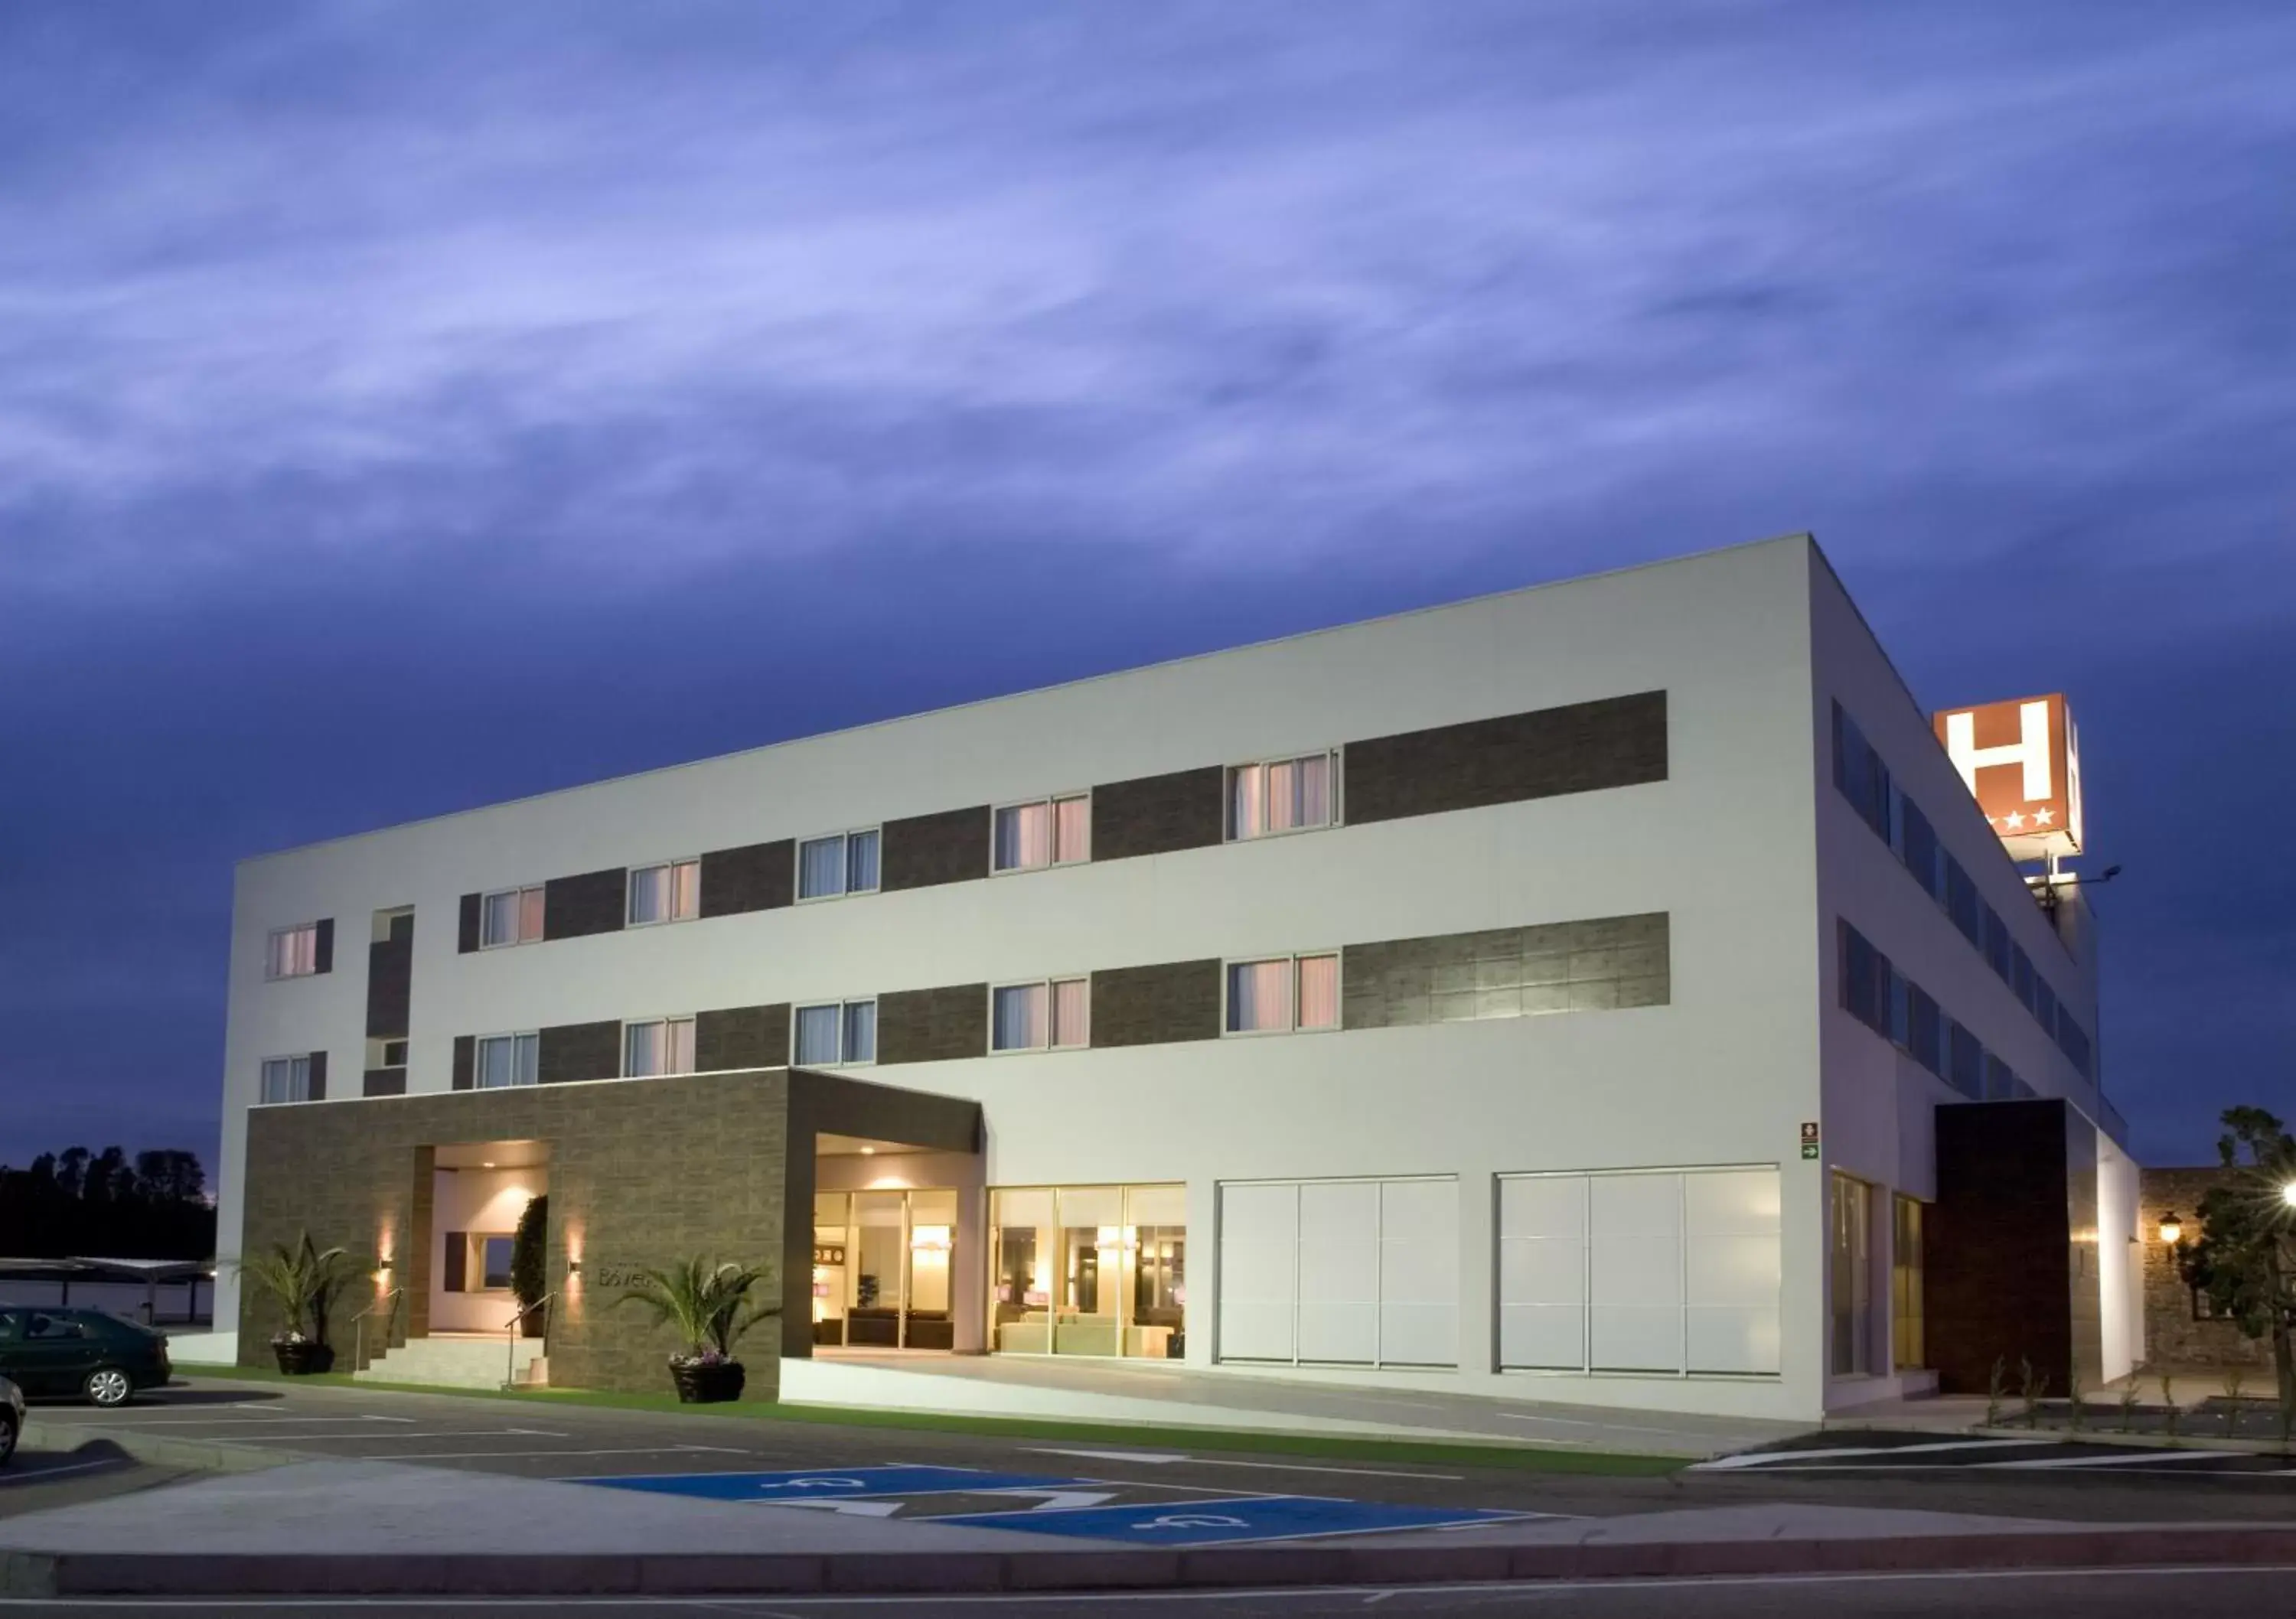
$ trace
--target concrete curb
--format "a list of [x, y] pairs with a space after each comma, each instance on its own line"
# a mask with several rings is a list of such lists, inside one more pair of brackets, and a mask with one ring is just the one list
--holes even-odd
[[160, 1435], [99, 1425], [61, 1422], [35, 1415], [26, 1422], [19, 1443], [24, 1447], [74, 1451], [93, 1444], [107, 1444], [139, 1461], [222, 1472], [256, 1471], [309, 1458], [289, 1452], [237, 1444]]
[[1074, 1551], [793, 1554], [405, 1556], [9, 1552], [0, 1556], [0, 1591], [11, 1597], [769, 1595], [812, 1593], [968, 1592], [1408, 1585], [1476, 1582], [2152, 1566], [2296, 1565], [2296, 1527], [2218, 1528], [2179, 1525], [1864, 1539], [1376, 1546], [1337, 1542], [1176, 1550], [1081, 1548]]

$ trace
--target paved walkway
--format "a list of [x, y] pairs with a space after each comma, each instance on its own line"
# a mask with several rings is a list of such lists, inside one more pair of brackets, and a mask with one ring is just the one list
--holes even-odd
[[1399, 1438], [1491, 1441], [1699, 1459], [1776, 1442], [1809, 1431], [1815, 1423], [1685, 1414], [1407, 1389], [1374, 1388], [1132, 1362], [996, 1356], [880, 1356], [849, 1353], [782, 1363], [783, 1399], [791, 1402], [1262, 1430], [1349, 1434]]

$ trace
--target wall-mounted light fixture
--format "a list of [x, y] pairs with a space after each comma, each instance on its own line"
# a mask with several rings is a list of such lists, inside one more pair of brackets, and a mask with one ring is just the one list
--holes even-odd
[[579, 1276], [582, 1271], [582, 1264], [579, 1258], [570, 1256], [567, 1262], [567, 1272], [570, 1277]]
[[2280, 1190], [2283, 1203], [2292, 1208], [2296, 1208], [2296, 1180], [2291, 1180], [2282, 1185]]
[[2183, 1235], [2183, 1226], [2179, 1215], [2171, 1209], [2162, 1216], [2158, 1228], [2160, 1239], [2164, 1244], [2173, 1247], [2180, 1242]]

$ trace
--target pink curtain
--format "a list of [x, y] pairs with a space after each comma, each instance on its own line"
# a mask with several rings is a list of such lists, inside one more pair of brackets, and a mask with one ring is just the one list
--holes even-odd
[[1300, 1028], [1332, 1028], [1339, 1025], [1339, 958], [1335, 955], [1300, 957], [1298, 961], [1299, 989], [1298, 993], [1299, 1023]]
[[1084, 796], [1056, 800], [1054, 804], [1055, 822], [1054, 841], [1054, 860], [1062, 863], [1083, 861], [1089, 858], [1089, 824], [1090, 799]]
[[518, 936], [520, 942], [539, 941], [544, 935], [545, 889], [539, 887], [524, 889], [520, 897], [520, 920]]
[[1052, 1043], [1056, 1046], [1080, 1047], [1089, 1044], [1089, 982], [1086, 978], [1056, 982], [1053, 986]]
[[674, 919], [684, 920], [699, 917], [699, 862], [688, 861], [673, 865], [673, 906], [671, 913]]

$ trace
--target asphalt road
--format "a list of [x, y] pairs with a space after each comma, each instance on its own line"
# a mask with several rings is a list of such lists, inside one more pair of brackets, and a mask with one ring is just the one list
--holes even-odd
[[200, 1602], [0, 1600], [0, 1615], [34, 1619], [186, 1619], [186, 1615], [261, 1615], [265, 1619], [317, 1619], [355, 1613], [362, 1619], [504, 1619], [510, 1615], [571, 1613], [591, 1619], [677, 1619], [710, 1614], [745, 1619], [935, 1619], [943, 1615], [1021, 1613], [1030, 1619], [1074, 1619], [1137, 1613], [1144, 1619], [1337, 1619], [1342, 1615], [1469, 1616], [1475, 1619], [1534, 1613], [1580, 1619], [1834, 1619], [1846, 1615], [1890, 1619], [2022, 1619], [2061, 1615], [2087, 1619], [2288, 1619], [2296, 1614], [2296, 1568], [2021, 1574], [1964, 1574], [1494, 1585], [1380, 1590], [978, 1597], [597, 1599], [236, 1600]]
[[[2164, 1451], [2100, 1451], [2039, 1439], [1992, 1445], [1949, 1435], [1825, 1433], [1729, 1466], [1635, 1478], [1540, 1472], [1516, 1468], [1216, 1451], [1194, 1443], [1165, 1450], [1092, 1438], [1034, 1438], [381, 1391], [197, 1379], [155, 1393], [117, 1412], [42, 1402], [33, 1416], [88, 1430], [143, 1434], [317, 1456], [380, 1460], [544, 1478], [925, 1465], [1088, 1479], [1124, 1489], [1126, 1500], [1210, 1500], [1223, 1495], [1316, 1494], [1366, 1501], [1592, 1516], [1766, 1500], [1939, 1510], [2082, 1522], [2296, 1520], [2296, 1477], [2285, 1461]], [[0, 1515], [63, 1503], [72, 1488], [124, 1488], [166, 1481], [148, 1469], [106, 1480], [106, 1468], [0, 1485]]]

